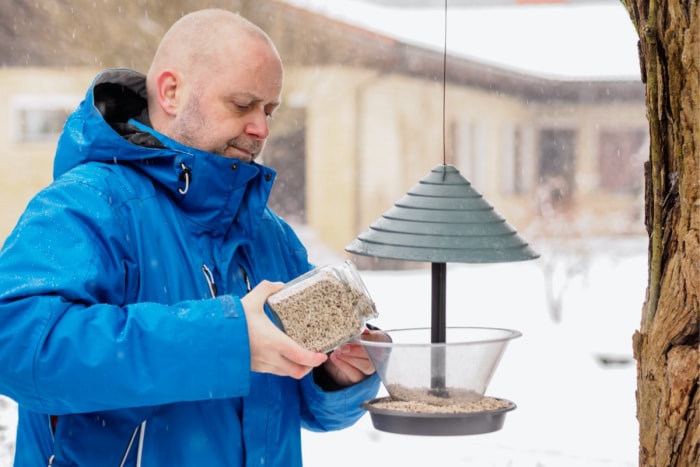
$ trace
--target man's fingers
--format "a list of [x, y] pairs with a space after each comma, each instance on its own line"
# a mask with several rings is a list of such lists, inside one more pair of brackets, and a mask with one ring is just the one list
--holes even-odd
[[278, 282], [262, 281], [241, 299], [247, 319], [251, 353], [251, 366], [254, 371], [262, 373], [270, 373], [282, 376], [289, 376], [299, 379], [306, 375], [314, 368], [322, 364], [327, 360], [327, 356], [323, 353], [309, 351], [301, 346], [273, 324], [264, 312], [263, 307], [268, 296], [284, 288], [284, 283]]
[[335, 381], [337, 383], [343, 386], [347, 386], [363, 380], [367, 376], [355, 366], [344, 360], [340, 354], [336, 353], [331, 353], [329, 361], [325, 368], [328, 373]]
[[242, 299], [245, 308], [249, 305], [253, 309], [262, 309], [263, 306], [269, 295], [270, 295], [284, 288], [284, 283], [278, 282], [271, 282], [264, 279], [247, 294]]
[[290, 338], [291, 344], [285, 349], [283, 349], [283, 355], [293, 363], [303, 366], [307, 366], [313, 368], [323, 364], [328, 358], [326, 354], [307, 350], [300, 346]]
[[351, 367], [359, 371], [365, 375], [370, 375], [375, 372], [374, 365], [363, 348], [357, 344], [347, 344], [337, 349], [331, 354], [333, 358], [334, 363], [343, 365], [343, 369]]
[[283, 347], [278, 354], [273, 353], [274, 360], [257, 366], [256, 371], [276, 374], [282, 376], [289, 376], [298, 379], [302, 378], [316, 367], [324, 363], [328, 358], [325, 354], [321, 353], [311, 352], [299, 346], [292, 341], [292, 345]]
[[376, 371], [373, 363], [363, 346], [361, 344], [353, 343], [348, 343], [336, 350], [340, 359], [359, 369], [361, 371], [366, 375], [370, 375]]

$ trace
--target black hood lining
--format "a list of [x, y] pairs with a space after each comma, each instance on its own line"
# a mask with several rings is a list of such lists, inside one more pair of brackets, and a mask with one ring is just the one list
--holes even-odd
[[133, 118], [150, 126], [147, 108], [147, 100], [142, 96], [129, 87], [116, 83], [107, 82], [95, 85], [93, 90], [95, 106], [100, 112], [107, 123], [130, 143], [145, 147], [156, 148], [165, 148], [163, 144], [151, 134], [140, 130], [127, 122]]
[[143, 113], [147, 113], [147, 100], [133, 90], [123, 85], [116, 83], [102, 83], [95, 85], [93, 90], [94, 100], [96, 107], [110, 125], [117, 123], [126, 123], [129, 119], [140, 117]]

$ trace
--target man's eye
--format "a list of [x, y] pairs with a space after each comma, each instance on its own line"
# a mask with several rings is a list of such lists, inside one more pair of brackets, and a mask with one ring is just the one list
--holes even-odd
[[272, 119], [276, 113], [277, 108], [278, 110], [278, 105], [269, 105], [265, 107], [265, 114], [268, 119]]

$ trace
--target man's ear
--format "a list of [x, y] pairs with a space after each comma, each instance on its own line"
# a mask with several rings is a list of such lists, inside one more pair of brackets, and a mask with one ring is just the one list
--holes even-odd
[[170, 116], [176, 115], [179, 102], [179, 85], [180, 83], [179, 76], [175, 71], [169, 70], [164, 70], [157, 76], [157, 100], [163, 112]]

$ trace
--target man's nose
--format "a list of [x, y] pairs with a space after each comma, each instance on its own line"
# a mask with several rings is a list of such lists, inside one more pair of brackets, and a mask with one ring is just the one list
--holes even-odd
[[256, 112], [252, 117], [250, 122], [246, 125], [246, 132], [250, 135], [255, 137], [258, 139], [266, 139], [269, 135], [270, 131], [269, 128], [267, 115], [263, 112]]

